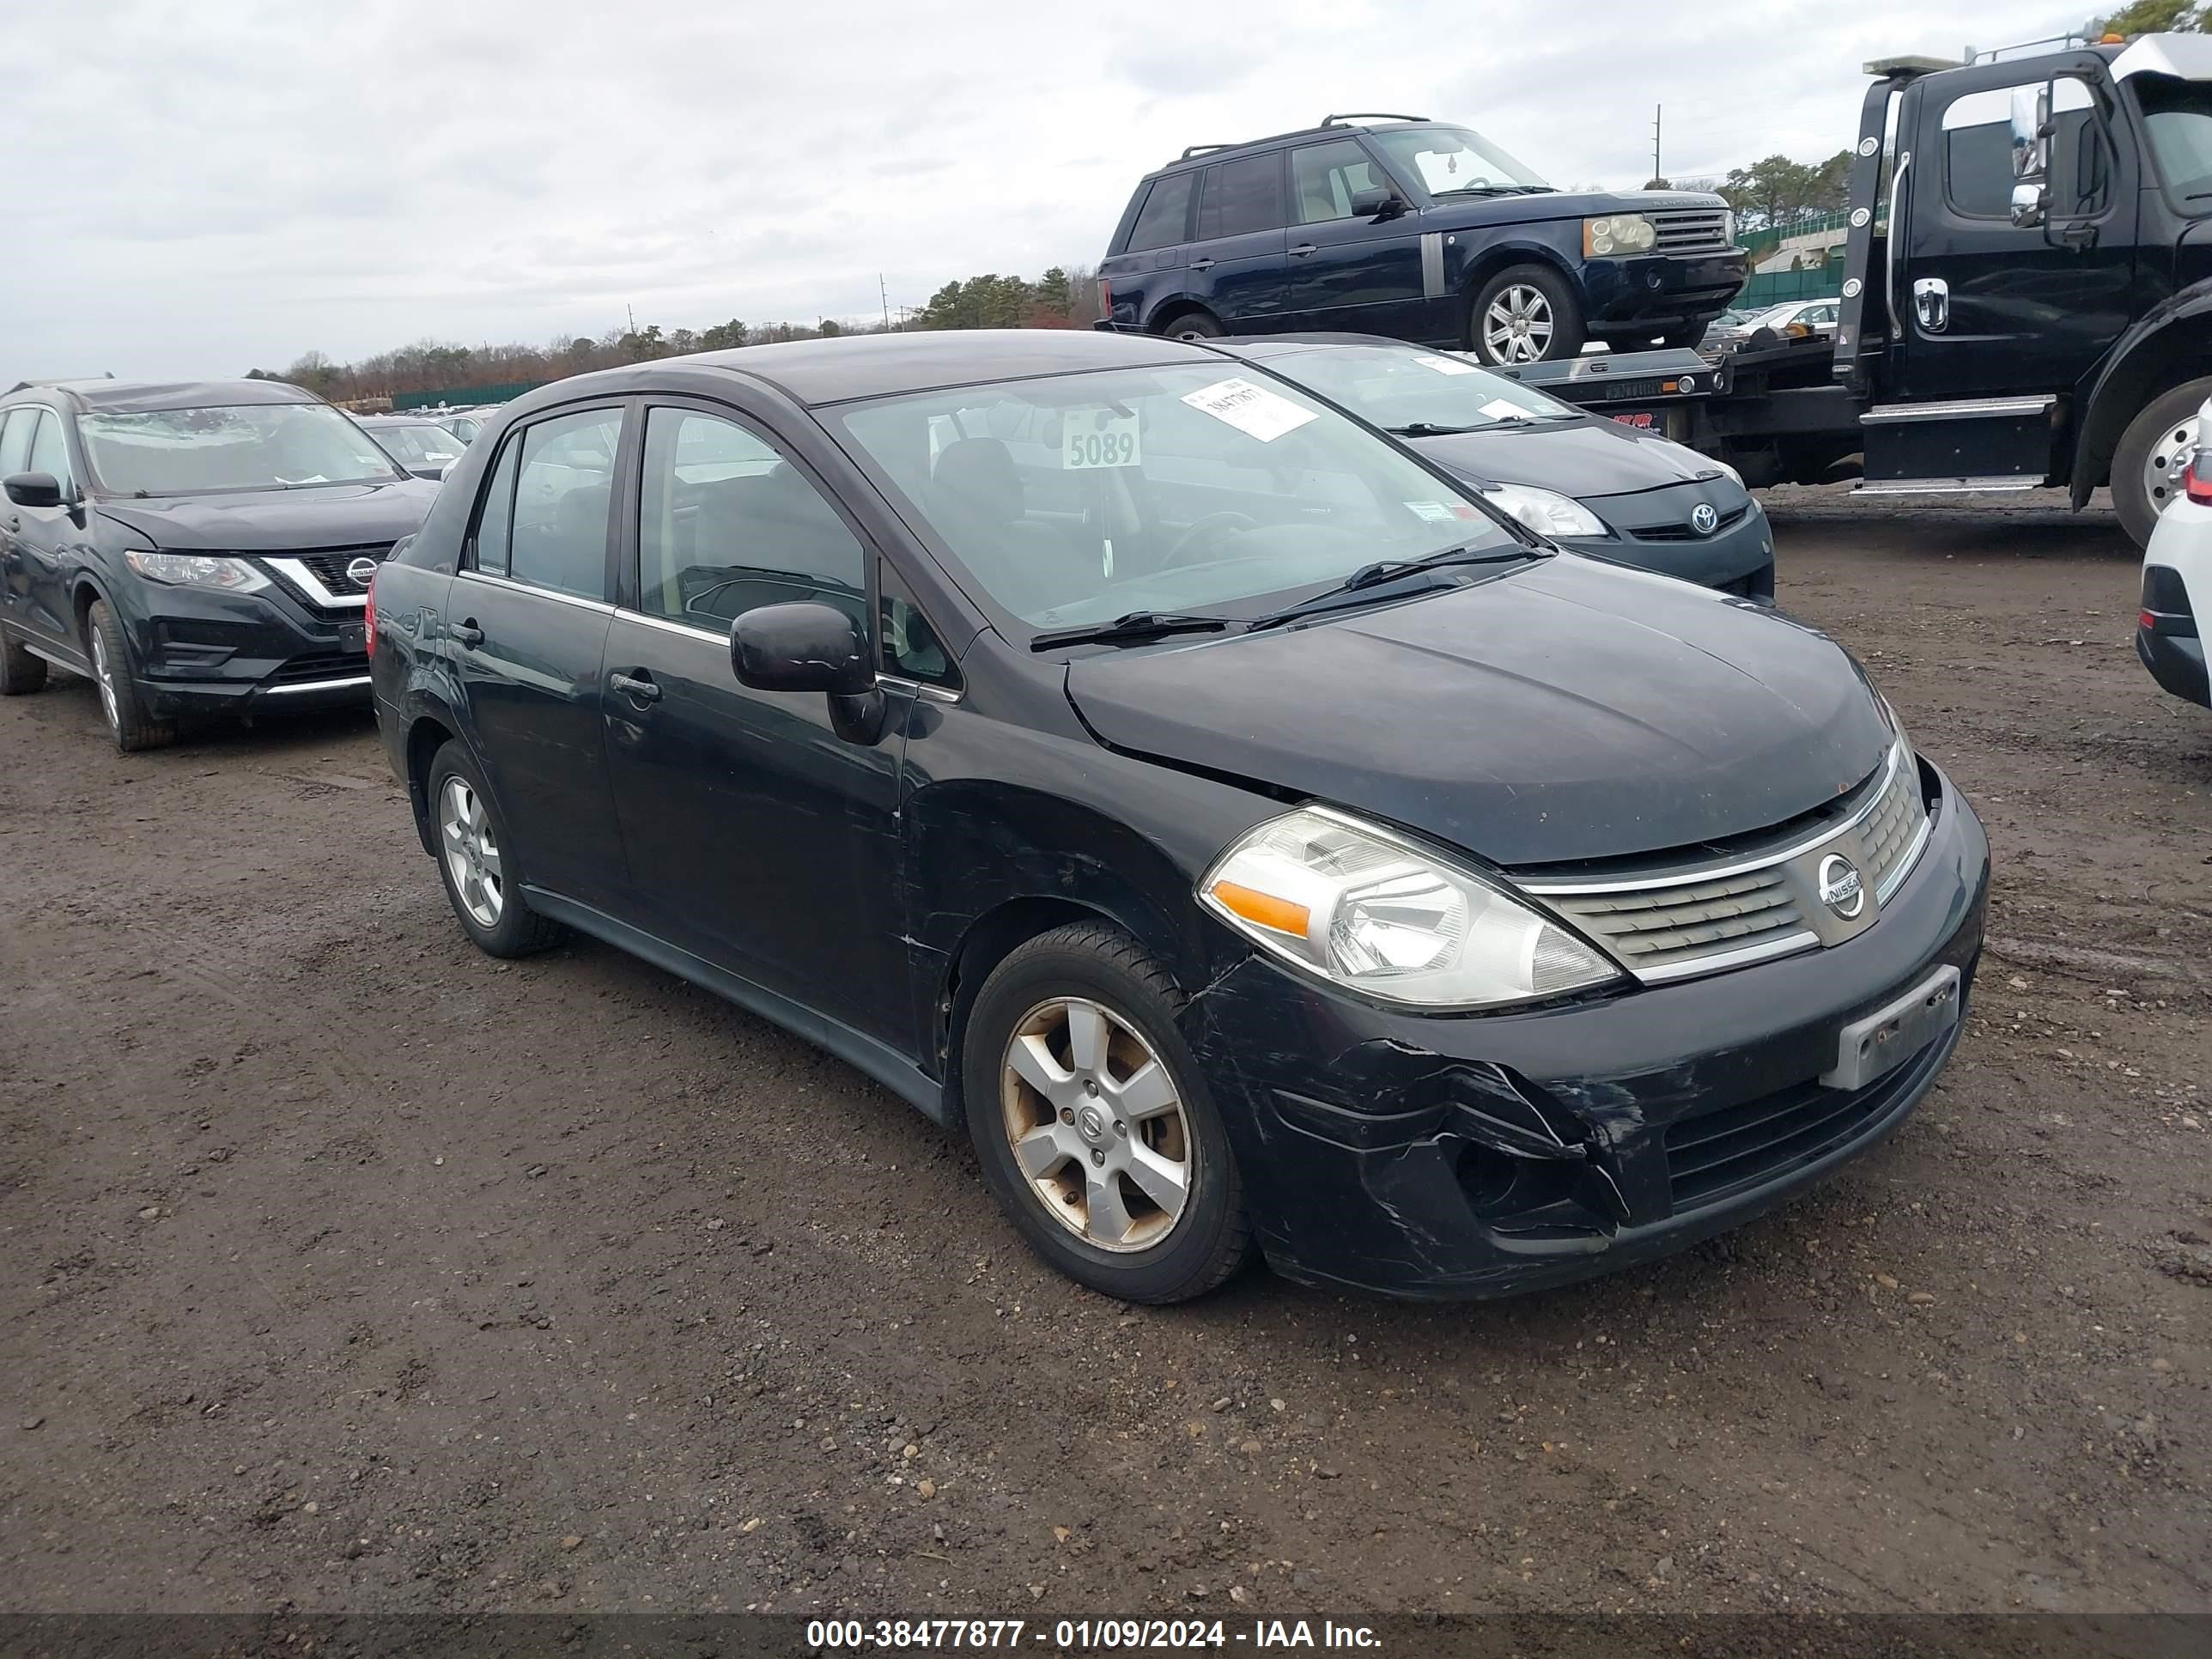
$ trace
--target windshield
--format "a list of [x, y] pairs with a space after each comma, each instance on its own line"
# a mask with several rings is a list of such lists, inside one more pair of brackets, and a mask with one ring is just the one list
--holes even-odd
[[1455, 126], [1369, 130], [1369, 142], [1379, 146], [1401, 173], [1418, 178], [1431, 196], [1445, 196], [1458, 192], [1518, 191], [1552, 189], [1538, 174], [1469, 129]]
[[1455, 356], [1401, 349], [1330, 346], [1269, 359], [1271, 369], [1347, 408], [1370, 422], [1394, 430], [1429, 428], [1463, 429], [1578, 416], [1579, 411], [1554, 398]]
[[832, 416], [995, 603], [1041, 630], [1102, 623], [1138, 611], [1210, 611], [1228, 605], [1249, 617], [1273, 608], [1255, 600], [1334, 584], [1372, 562], [1418, 559], [1458, 547], [1513, 549], [1516, 539], [1463, 494], [1370, 430], [1255, 370], [1226, 363], [1065, 375], [872, 401]]
[[409, 469], [441, 466], [458, 458], [465, 446], [463, 440], [443, 427], [429, 422], [389, 424], [380, 422], [369, 428], [371, 434], [386, 453]]
[[2198, 212], [2212, 209], [2212, 84], [2155, 75], [2137, 75], [2128, 79], [2141, 108], [2155, 167], [2168, 192], [2185, 202], [2195, 202]]
[[94, 412], [79, 416], [79, 428], [94, 475], [103, 489], [112, 494], [144, 496], [271, 489], [319, 483], [387, 482], [398, 476], [390, 460], [353, 421], [325, 404], [283, 404], [200, 408], [137, 413]]

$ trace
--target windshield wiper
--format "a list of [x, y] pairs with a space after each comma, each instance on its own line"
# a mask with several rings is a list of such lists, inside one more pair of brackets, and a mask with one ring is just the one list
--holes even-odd
[[1127, 613], [1109, 623], [1042, 632], [1030, 638], [1030, 647], [1034, 653], [1075, 644], [1134, 642], [1181, 633], [1219, 631], [1228, 627], [1229, 618], [1211, 616], [1141, 611]]
[[1552, 556], [1548, 550], [1533, 545], [1478, 550], [1462, 546], [1413, 560], [1377, 562], [1360, 568], [1336, 586], [1299, 603], [1254, 621], [1246, 631], [1257, 631], [1342, 607], [1346, 598], [1408, 576], [1453, 566], [1514, 562]]
[[1491, 195], [1510, 195], [1542, 193], [1557, 193], [1555, 187], [1546, 185], [1462, 185], [1431, 194], [1438, 198], [1462, 194]]

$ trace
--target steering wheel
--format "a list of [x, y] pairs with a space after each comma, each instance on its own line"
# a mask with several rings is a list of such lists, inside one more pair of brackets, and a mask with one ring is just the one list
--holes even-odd
[[1163, 558], [1158, 568], [1163, 571], [1178, 568], [1202, 538], [1209, 538], [1228, 532], [1255, 530], [1260, 527], [1257, 520], [1241, 512], [1222, 511], [1207, 514], [1188, 526]]

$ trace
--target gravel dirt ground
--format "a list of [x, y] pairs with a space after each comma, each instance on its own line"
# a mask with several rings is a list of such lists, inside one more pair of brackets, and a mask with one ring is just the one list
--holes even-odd
[[1254, 1274], [1194, 1308], [1126, 1309], [1043, 1271], [987, 1203], [967, 1150], [838, 1063], [635, 960], [588, 943], [508, 967], [477, 955], [453, 921], [365, 719], [228, 732], [136, 758], [106, 746], [91, 688], [72, 678], [0, 706], [0, 1609], [854, 1611], [896, 1615], [1570, 1609], [2212, 1609], [2212, 718], [2159, 694], [2130, 650], [2137, 562], [2106, 514], [2075, 520], [2044, 501], [1873, 514], [1832, 491], [1774, 491], [1784, 605], [1848, 642], [1986, 817], [1997, 860], [1987, 954], [1964, 1043], [1940, 1087], [1893, 1141], [1802, 1202], [1658, 1268], [1522, 1301], [1439, 1310], [1333, 1297]]

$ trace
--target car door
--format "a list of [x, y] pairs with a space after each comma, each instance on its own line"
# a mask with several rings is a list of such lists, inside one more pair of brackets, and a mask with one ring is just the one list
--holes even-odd
[[2080, 76], [2059, 76], [2053, 84], [2050, 207], [2045, 223], [2022, 227], [2012, 222], [2011, 96], [2045, 83], [2001, 63], [1920, 83], [1901, 209], [1905, 226], [1892, 307], [1904, 330], [1898, 385], [1909, 400], [1941, 400], [2069, 388], [2124, 329], [2134, 312], [2134, 249], [2138, 181], [2133, 147], [2114, 145], [2099, 89]]
[[[1291, 233], [1288, 253], [1290, 325], [1293, 328], [1358, 331], [1410, 339], [1425, 338], [1429, 331], [1419, 216], [1409, 212], [1387, 174], [1356, 137], [1346, 137], [1292, 149], [1289, 159]], [[1399, 203], [1395, 217], [1380, 217], [1372, 209], [1377, 198]], [[1355, 203], [1370, 209], [1364, 216], [1353, 212]]]
[[[21, 511], [10, 502], [0, 499], [0, 614], [27, 628], [29, 567], [21, 550], [16, 532], [21, 522]], [[21, 405], [0, 414], [0, 481], [27, 471], [31, 439], [41, 411], [34, 405]]]
[[1283, 328], [1287, 307], [1288, 264], [1283, 152], [1275, 150], [1206, 167], [1201, 177], [1194, 245], [1187, 268], [1186, 293], [1206, 307], [1231, 334], [1273, 331]]
[[488, 474], [440, 628], [459, 684], [469, 738], [503, 816], [521, 881], [619, 915], [629, 898], [627, 875], [607, 771], [599, 702], [604, 648], [611, 617], [610, 532], [626, 410], [618, 404], [555, 412], [510, 432]]
[[15, 617], [27, 633], [76, 647], [70, 586], [87, 534], [64, 416], [58, 410], [44, 409], [33, 428], [24, 471], [51, 475], [60, 487], [64, 506], [47, 507], [7, 506], [9, 531], [21, 571], [22, 599]]
[[[763, 605], [815, 599], [839, 607], [870, 630], [870, 550], [812, 474], [756, 426], [715, 405], [657, 401], [645, 413], [629, 582], [608, 638], [604, 726], [615, 799], [645, 927], [720, 968], [908, 1052], [913, 1044], [897, 878], [898, 737], [863, 744], [839, 732], [824, 696], [757, 690], [738, 684], [731, 665], [730, 625], [744, 611]], [[904, 704], [914, 692], [894, 684], [884, 694]], [[903, 731], [896, 711], [884, 730]]]

